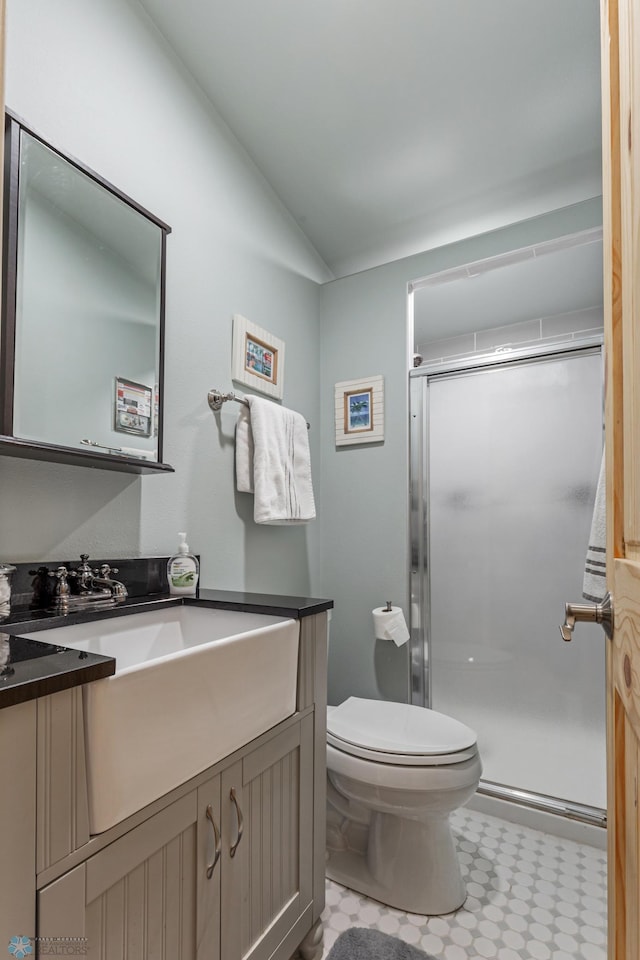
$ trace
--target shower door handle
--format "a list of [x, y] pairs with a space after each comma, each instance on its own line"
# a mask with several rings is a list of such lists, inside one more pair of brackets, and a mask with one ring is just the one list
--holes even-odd
[[606, 635], [610, 639], [613, 631], [613, 601], [610, 593], [607, 593], [602, 602], [598, 604], [576, 604], [566, 603], [565, 608], [565, 623], [560, 627], [561, 635], [566, 642], [571, 640], [576, 621], [601, 623]]

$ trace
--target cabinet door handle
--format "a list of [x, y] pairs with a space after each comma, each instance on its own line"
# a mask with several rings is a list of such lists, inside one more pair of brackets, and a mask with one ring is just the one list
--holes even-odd
[[211, 805], [209, 804], [206, 809], [206, 817], [212, 826], [214, 838], [214, 858], [212, 862], [207, 865], [206, 873], [207, 879], [211, 879], [215, 867], [219, 859], [221, 851], [221, 838], [219, 830], [214, 819]]
[[243, 816], [236, 796], [235, 789], [232, 787], [230, 791], [230, 798], [235, 806], [237, 818], [237, 838], [235, 842], [230, 848], [230, 856], [234, 857], [235, 854], [243, 834]]

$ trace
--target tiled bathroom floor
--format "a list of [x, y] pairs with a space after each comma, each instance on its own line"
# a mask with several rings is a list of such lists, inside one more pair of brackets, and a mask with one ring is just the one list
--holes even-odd
[[468, 894], [466, 904], [454, 914], [432, 918], [402, 913], [327, 881], [327, 904], [324, 914], [324, 957], [341, 931], [353, 926], [372, 927], [396, 936], [444, 960], [606, 960], [606, 852], [465, 809], [455, 813], [452, 820]]

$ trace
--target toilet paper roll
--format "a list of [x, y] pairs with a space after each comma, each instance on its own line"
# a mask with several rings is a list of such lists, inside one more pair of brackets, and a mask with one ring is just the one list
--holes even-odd
[[374, 630], [374, 634], [377, 639], [381, 639], [392, 640], [399, 647], [408, 641], [410, 636], [402, 609], [393, 605], [390, 611], [383, 607], [375, 608], [372, 612]]

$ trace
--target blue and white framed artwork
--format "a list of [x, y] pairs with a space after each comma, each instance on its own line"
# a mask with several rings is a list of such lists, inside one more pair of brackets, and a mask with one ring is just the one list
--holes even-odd
[[376, 375], [368, 378], [337, 383], [335, 387], [335, 414], [336, 446], [344, 445], [382, 442], [384, 438], [384, 379], [382, 375]]

